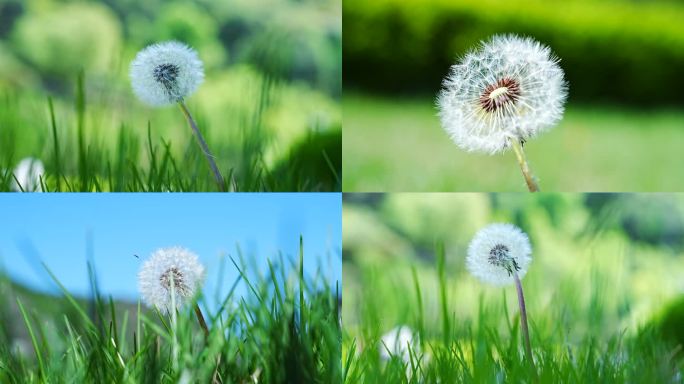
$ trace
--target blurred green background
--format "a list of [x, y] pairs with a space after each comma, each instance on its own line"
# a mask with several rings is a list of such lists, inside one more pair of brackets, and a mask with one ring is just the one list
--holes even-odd
[[[408, 324], [415, 329], [422, 320], [428, 339], [440, 339], [442, 321], [436, 253], [439, 243], [444, 245], [448, 311], [454, 316], [453, 325], [475, 321], [482, 307], [500, 306], [504, 295], [511, 310], [515, 312], [516, 292], [513, 287], [503, 288], [486, 285], [470, 275], [464, 267], [468, 244], [479, 229], [493, 222], [508, 222], [518, 226], [529, 235], [533, 251], [531, 264], [523, 281], [529, 314], [535, 327], [548, 330], [560, 327], [567, 331], [571, 342], [588, 338], [607, 339], [625, 330], [631, 334], [646, 324], [657, 325], [673, 343], [684, 344], [680, 319], [684, 319], [684, 194], [522, 194], [438, 193], [422, 194], [396, 193], [392, 194], [345, 194], [343, 202], [343, 298], [344, 329], [352, 337], [380, 335], [401, 324]], [[423, 313], [421, 318], [415, 285], [420, 284]], [[506, 318], [502, 316], [493, 323], [505, 329]]]
[[[136, 99], [131, 90], [128, 75], [129, 64], [139, 50], [152, 43], [173, 39], [185, 42], [197, 50], [205, 65], [206, 79], [197, 92], [187, 100], [224, 172], [230, 171], [244, 189], [335, 190], [341, 189], [341, 6], [339, 0], [260, 0], [197, 1], [131, 0], [87, 1], [51, 0], [3, 0], [0, 4], [0, 145], [2, 168], [11, 169], [22, 158], [30, 156], [44, 160], [47, 174], [54, 173], [52, 135], [47, 97], [54, 97], [57, 132], [64, 153], [75, 153], [76, 141], [84, 138], [93, 168], [105, 174], [106, 161], [93, 161], [104, 153], [111, 153], [115, 163], [123, 155], [143, 171], [148, 168], [147, 127], [151, 125], [151, 143], [161, 147], [162, 140], [171, 144], [172, 153], [178, 164], [198, 163], [197, 172], [208, 173], [190, 131], [177, 108], [150, 109]], [[83, 134], [76, 132], [79, 117], [73, 108], [77, 98], [77, 77], [82, 71], [85, 80], [86, 108]], [[284, 177], [269, 185], [257, 182], [255, 172]], [[63, 168], [76, 174], [79, 165], [75, 159], [64, 158]], [[131, 143], [130, 148], [118, 144]]]
[[587, 0], [552, 1], [532, 0], [495, 1], [405, 0], [346, 0], [343, 5], [344, 33], [344, 169], [343, 190], [348, 191], [523, 191], [525, 187], [512, 154], [490, 156], [466, 153], [454, 145], [443, 131], [436, 115], [435, 98], [450, 67], [458, 58], [481, 41], [497, 33], [514, 33], [533, 37], [550, 47], [557, 56], [569, 82], [569, 99], [564, 120], [553, 130], [530, 141], [526, 148], [529, 160], [543, 191], [681, 191], [684, 187], [684, 110], [683, 78], [679, 73], [684, 64], [684, 4], [676, 1]]

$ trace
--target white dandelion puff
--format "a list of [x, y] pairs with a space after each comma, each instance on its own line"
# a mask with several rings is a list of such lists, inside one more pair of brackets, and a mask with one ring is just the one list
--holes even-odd
[[419, 355], [419, 347], [417, 341], [414, 337], [414, 331], [408, 326], [403, 325], [394, 328], [382, 336], [379, 348], [380, 356], [382, 360], [389, 360], [393, 357], [398, 357], [405, 363], [410, 363], [410, 350], [413, 355]]
[[413, 366], [420, 364], [428, 364], [429, 360], [428, 356], [422, 354], [418, 336], [416, 332], [408, 326], [402, 325], [394, 328], [383, 335], [380, 340], [379, 351], [381, 360], [388, 361], [394, 358], [399, 358], [406, 366], [406, 377], [410, 382], [413, 372]]
[[550, 48], [532, 39], [511, 35], [496, 35], [476, 49], [466, 54], [460, 63], [453, 65], [438, 97], [439, 116], [442, 125], [454, 142], [464, 150], [494, 154], [511, 147], [511, 141], [524, 142], [549, 129], [559, 122], [562, 117], [567, 93], [567, 85], [564, 79], [564, 74]]
[[43, 163], [38, 159], [28, 157], [21, 160], [14, 170], [13, 173], [16, 179], [13, 179], [10, 186], [11, 190], [19, 192], [21, 191], [30, 192], [42, 192], [42, 186], [41, 181], [44, 176], [44, 172], [45, 172]]
[[502, 223], [496, 223], [481, 229], [475, 236], [469, 246], [466, 261], [467, 268], [471, 274], [484, 282], [499, 286], [507, 285], [515, 282], [514, 273], [521, 279], [525, 275], [531, 261], [531, 247], [528, 236], [524, 232], [514, 225]]
[[31, 356], [36, 352], [34, 352], [32, 344], [28, 341], [24, 339], [19, 338], [12, 341], [10, 350], [16, 355], [26, 358]]
[[[139, 287], [143, 300], [149, 307], [158, 308], [163, 314], [171, 311], [174, 301], [178, 310], [191, 299], [201, 287], [204, 277], [204, 268], [198, 259], [197, 255], [182, 247], [171, 247], [157, 250], [151, 256], [142, 266], [138, 275]], [[175, 294], [172, 299], [172, 290]]]
[[196, 51], [184, 44], [174, 41], [152, 44], [138, 52], [130, 67], [130, 76], [133, 90], [139, 99], [152, 106], [161, 106], [173, 104], [182, 100], [194, 92], [202, 82], [204, 77], [203, 64]]

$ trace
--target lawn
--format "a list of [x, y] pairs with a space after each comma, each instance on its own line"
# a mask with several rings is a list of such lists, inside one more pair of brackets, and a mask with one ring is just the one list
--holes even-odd
[[[515, 194], [491, 196], [483, 194], [392, 194], [365, 200], [348, 194], [343, 213], [345, 254], [344, 260], [343, 355], [346, 383], [376, 383], [535, 382], [523, 349], [515, 286], [496, 287], [482, 283], [466, 271], [465, 258], [470, 240], [479, 229], [492, 222], [516, 223], [529, 235], [532, 246], [532, 262], [523, 280], [532, 347], [539, 382], [681, 382], [682, 363], [680, 321], [670, 322], [672, 330], [661, 325], [672, 307], [682, 311], [681, 277], [684, 272], [682, 248], [647, 242], [633, 230], [647, 223], [665, 233], [665, 217], [681, 218], [682, 196], [641, 195], [641, 208], [631, 213], [624, 230], [617, 224], [636, 201], [624, 196], [614, 198], [614, 203], [622, 199], [626, 205], [615, 205], [596, 215], [584, 206], [588, 200], [605, 196], [582, 197], [572, 194], [535, 196]], [[414, 331], [409, 352], [406, 345], [392, 347], [385, 335], [402, 324]], [[381, 357], [384, 350], [392, 353], [392, 358]], [[680, 336], [662, 337], [668, 331]]]
[[[513, 153], [491, 156], [464, 152], [452, 143], [440, 126], [433, 100], [373, 97], [356, 93], [345, 93], [343, 99], [344, 121], [343, 150], [343, 191], [492, 191], [513, 192], [527, 190]], [[679, 191], [684, 189], [684, 134], [684, 112], [675, 110], [633, 110], [622, 108], [574, 105], [570, 103], [561, 123], [551, 131], [529, 141], [524, 147], [532, 170], [540, 182], [541, 191], [604, 191], [614, 192], [627, 191]]]

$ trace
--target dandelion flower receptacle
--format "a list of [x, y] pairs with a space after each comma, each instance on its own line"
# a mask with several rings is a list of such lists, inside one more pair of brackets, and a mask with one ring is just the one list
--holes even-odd
[[185, 103], [185, 98], [195, 92], [204, 79], [204, 73], [203, 64], [196, 51], [184, 44], [173, 41], [151, 45], [138, 52], [130, 67], [130, 75], [133, 91], [140, 100], [151, 106], [165, 106], [178, 103], [193, 132], [204, 155], [208, 162], [220, 191], [225, 191], [225, 184], [218, 167], [210, 150]]
[[[143, 301], [150, 307], [158, 309], [162, 314], [174, 313], [192, 301], [201, 289], [205, 273], [205, 268], [199, 261], [198, 256], [183, 247], [171, 247], [156, 250], [142, 265], [138, 275], [139, 288]], [[206, 333], [208, 329], [198, 306], [195, 304], [195, 309], [200, 324]]]
[[439, 116], [443, 127], [457, 145], [466, 151], [496, 154], [513, 147], [530, 191], [535, 191], [539, 189], [528, 167], [521, 144], [556, 125], [562, 117], [567, 96], [567, 86], [563, 71], [558, 64], [559, 60], [552, 54], [549, 48], [534, 40], [513, 35], [496, 35], [476, 49], [467, 53], [460, 62], [452, 66], [438, 97]]
[[515, 283], [518, 296], [521, 322], [525, 351], [530, 363], [534, 367], [528, 328], [527, 314], [521, 280], [526, 274], [531, 261], [531, 254], [532, 250], [528, 236], [520, 229], [514, 225], [502, 223], [495, 223], [483, 228], [475, 235], [468, 248], [466, 263], [468, 271], [483, 282], [499, 286], [503, 286]]

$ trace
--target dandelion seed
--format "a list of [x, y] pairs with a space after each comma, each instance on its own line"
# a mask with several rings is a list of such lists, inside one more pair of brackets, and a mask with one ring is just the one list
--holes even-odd
[[204, 278], [204, 268], [195, 254], [186, 249], [179, 247], [158, 249], [142, 266], [139, 273], [139, 288], [144, 302], [150, 307], [157, 308], [163, 313], [169, 313], [172, 309], [172, 301], [174, 301], [178, 310], [187, 303], [196, 293], [201, 286]]
[[502, 286], [515, 282], [520, 310], [520, 317], [525, 351], [534, 376], [537, 376], [531, 348], [524, 295], [520, 279], [525, 275], [531, 261], [531, 247], [528, 236], [516, 226], [510, 224], [494, 223], [480, 230], [470, 243], [466, 260], [467, 269], [476, 277], [484, 282]]
[[[556, 125], [562, 117], [567, 96], [567, 85], [557, 59], [546, 46], [530, 38], [524, 38], [513, 35], [496, 35], [476, 49], [466, 54], [460, 63], [453, 65], [438, 97], [439, 116], [443, 127], [457, 145], [467, 151], [495, 154], [512, 147], [520, 161], [524, 160], [521, 144]], [[529, 185], [533, 180], [530, 175]]]
[[151, 45], [140, 51], [131, 64], [130, 71], [130, 76], [133, 89], [139, 99], [152, 106], [162, 106], [177, 103], [194, 92], [202, 82], [204, 78], [203, 65], [195, 50], [182, 43], [172, 41]]
[[40, 160], [32, 158], [23, 158], [13, 172], [16, 180], [12, 180], [11, 187], [10, 185], [11, 190], [19, 192], [21, 191], [30, 192], [42, 192], [42, 187], [41, 180], [44, 175], [44, 165]]
[[497, 223], [489, 225], [478, 232], [469, 245], [466, 263], [470, 273], [484, 282], [500, 286], [507, 285], [514, 282], [513, 273], [517, 273], [519, 278], [523, 278], [531, 261], [531, 246], [527, 235], [514, 225]]

